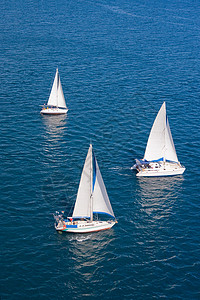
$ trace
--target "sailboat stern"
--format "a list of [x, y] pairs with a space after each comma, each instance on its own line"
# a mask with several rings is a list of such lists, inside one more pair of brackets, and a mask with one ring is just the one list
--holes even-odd
[[55, 220], [55, 221], [54, 225], [56, 230], [58, 231], [62, 231], [63, 230], [67, 227], [66, 226], [65, 222], [63, 218], [63, 215], [58, 212], [57, 212], [53, 215]]
[[145, 160], [139, 159], [135, 159], [136, 163], [131, 167], [131, 170], [137, 170], [135, 171], [139, 172], [147, 168], [149, 168], [149, 162]]

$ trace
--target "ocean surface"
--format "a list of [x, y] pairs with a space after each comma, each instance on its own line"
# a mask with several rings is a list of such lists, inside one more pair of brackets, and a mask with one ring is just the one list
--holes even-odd
[[[0, 6], [0, 116], [1, 128], [0, 133], [1, 199], [0, 203], [1, 247], [1, 273], [0, 299], [159, 299], [200, 299], [200, 162], [200, 124], [199, 120], [200, 98], [200, 2], [189, 0], [140, 0], [73, 0], [22, 0], [2, 0]], [[58, 210], [68, 213], [74, 205], [82, 169], [91, 140], [116, 218], [119, 222], [110, 230], [92, 234], [58, 234], [54, 227], [53, 213]], [[187, 168], [182, 176], [164, 178], [137, 178], [131, 168], [135, 159], [143, 157], [150, 129], [162, 102], [166, 101], [169, 121], [179, 161]], [[48, 99], [57, 66], [59, 70], [64, 93], [69, 110], [67, 116], [41, 117], [40, 112], [41, 106]]]

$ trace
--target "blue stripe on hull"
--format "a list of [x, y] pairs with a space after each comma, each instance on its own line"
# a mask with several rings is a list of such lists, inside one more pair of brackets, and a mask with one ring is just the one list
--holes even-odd
[[75, 228], [77, 228], [77, 225], [66, 225], [66, 229]]

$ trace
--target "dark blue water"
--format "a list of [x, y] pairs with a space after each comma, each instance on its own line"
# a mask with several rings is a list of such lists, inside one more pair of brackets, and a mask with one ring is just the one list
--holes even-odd
[[[66, 0], [10, 1], [2, 0], [0, 24], [0, 95], [1, 107], [0, 112], [1, 210], [1, 299], [10, 299], [200, 299], [200, 211], [199, 184], [200, 128], [199, 124], [200, 94], [200, 2], [190, 0], [160, 1], [110, 0], [84, 1], [78, 0], [72, 1]], [[58, 210], [70, 211], [75, 200], [82, 168], [91, 139], [115, 214], [119, 223], [108, 231], [85, 235], [60, 235], [55, 231], [52, 213]], [[142, 158], [150, 129], [162, 102], [166, 101], [169, 120], [179, 160], [187, 168], [183, 176], [167, 178], [137, 178], [130, 169], [136, 157]], [[40, 117], [40, 107], [48, 98], [57, 65], [60, 72], [61, 80], [69, 111], [67, 117]]]

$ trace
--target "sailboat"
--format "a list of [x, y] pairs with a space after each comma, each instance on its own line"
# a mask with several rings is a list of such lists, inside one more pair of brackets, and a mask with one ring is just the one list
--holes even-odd
[[[55, 228], [57, 231], [61, 231], [75, 233], [86, 233], [99, 231], [109, 229], [114, 226], [117, 222], [106, 190], [94, 152], [91, 143], [89, 148], [84, 165], [81, 177], [76, 200], [73, 211], [72, 216], [65, 218], [64, 215], [58, 212], [54, 215], [55, 221], [56, 219]], [[108, 218], [105, 220], [98, 219], [100, 214], [108, 215]]]
[[153, 176], [166, 176], [179, 175], [184, 173], [185, 167], [181, 165], [178, 159], [175, 148], [170, 128], [169, 123], [166, 112], [166, 105], [164, 101], [157, 115], [152, 127], [148, 140], [145, 153], [143, 159], [136, 159], [136, 164], [130, 169], [135, 169], [139, 172], [135, 176], [144, 176], [148, 177]]
[[53, 84], [49, 98], [47, 104], [43, 106], [43, 107], [40, 113], [44, 115], [55, 115], [66, 114], [68, 110], [65, 100], [63, 92], [60, 78], [58, 70], [58, 68], [57, 67]]

